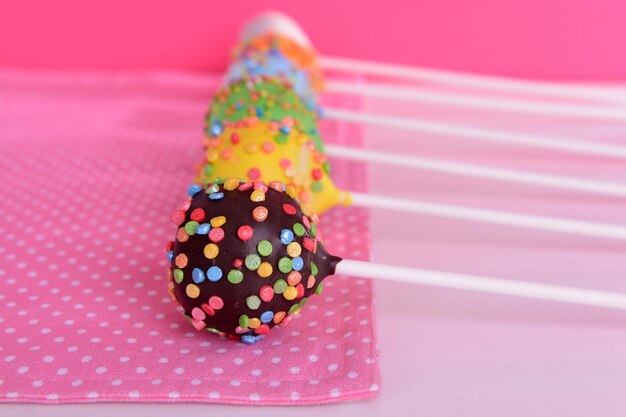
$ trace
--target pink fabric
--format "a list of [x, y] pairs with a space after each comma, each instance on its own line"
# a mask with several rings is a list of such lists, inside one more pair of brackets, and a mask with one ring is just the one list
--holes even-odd
[[[200, 160], [202, 119], [218, 77], [177, 73], [123, 74], [24, 74], [0, 71], [0, 143], [0, 237], [0, 402], [183, 401], [276, 404], [309, 404], [353, 400], [376, 396], [380, 385], [370, 281], [345, 277], [329, 278], [322, 296], [313, 297], [303, 311], [308, 320], [297, 320], [251, 347], [192, 329], [167, 295], [165, 243], [175, 232], [168, 218], [193, 178], [193, 166]], [[327, 245], [337, 255], [367, 260], [369, 253], [368, 217], [364, 210], [339, 208], [327, 214], [322, 223]], [[346, 162], [334, 166], [334, 176], [341, 185], [352, 179], [355, 189], [366, 187], [364, 167]], [[359, 129], [342, 124], [322, 125], [327, 141], [358, 144], [361, 139]], [[343, 101], [341, 106], [352, 107], [359, 104]]]

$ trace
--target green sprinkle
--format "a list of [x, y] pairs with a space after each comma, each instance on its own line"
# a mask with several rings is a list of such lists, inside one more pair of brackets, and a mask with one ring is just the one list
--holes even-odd
[[286, 144], [288, 140], [288, 136], [285, 135], [281, 133], [278, 133], [274, 138], [275, 141], [279, 144]]
[[295, 305], [292, 305], [288, 312], [288, 314], [291, 314], [295, 312], [299, 307], [299, 305], [297, 304], [293, 304]]
[[214, 193], [219, 191], [219, 187], [217, 184], [213, 183], [206, 189], [205, 193], [208, 194]]
[[259, 297], [255, 295], [253, 295], [246, 298], [246, 304], [250, 309], [255, 310], [259, 308], [261, 304], [261, 301]]
[[292, 269], [293, 268], [292, 261], [290, 258], [284, 257], [278, 261], [278, 268], [281, 272], [285, 273], [289, 273]]
[[299, 303], [300, 308], [301, 307], [304, 306], [307, 302], [308, 301], [307, 298], [303, 298]]
[[275, 293], [278, 294], [282, 294], [287, 287], [288, 285], [286, 281], [282, 279], [280, 279], [276, 281], [273, 287]]
[[311, 185], [311, 190], [316, 193], [318, 193], [322, 191], [323, 189], [323, 183], [320, 181], [313, 181]]
[[239, 317], [239, 326], [242, 328], [247, 328], [249, 324], [249, 317], [246, 315], [244, 314]]
[[210, 163], [208, 163], [204, 166], [203, 171], [204, 175], [206, 176], [210, 176], [213, 174], [214, 170], [214, 168], [212, 164]]
[[205, 329], [208, 331], [218, 334], [221, 332], [217, 329], [212, 327], [206, 327]]
[[316, 276], [318, 273], [318, 268], [315, 263], [311, 262], [311, 275]]
[[327, 161], [323, 163], [322, 166], [323, 169], [326, 174], [330, 174], [330, 169], [331, 171], [330, 165], [331, 164]]
[[318, 295], [322, 294], [323, 288], [323, 283], [320, 283], [316, 288], [314, 292]]
[[183, 270], [179, 269], [174, 269], [173, 274], [175, 281], [179, 284], [183, 281], [184, 275], [184, 274]]
[[261, 263], [261, 258], [256, 254], [249, 254], [245, 259], [245, 264], [247, 268], [251, 271], [258, 269], [258, 268]]
[[196, 231], [197, 226], [198, 228], [199, 223], [195, 221], [190, 221], [186, 223], [184, 227], [186, 233], [191, 236], [195, 235]]
[[316, 237], [317, 234], [316, 225], [312, 223], [310, 229], [310, 231], [311, 237]]
[[244, 275], [241, 271], [233, 269], [233, 270], [229, 271], [228, 275], [227, 276], [228, 281], [233, 284], [238, 284], [242, 282], [244, 277]]
[[263, 240], [258, 243], [257, 248], [257, 250], [261, 256], [269, 256], [272, 252], [273, 248], [271, 243], [267, 240]]
[[301, 224], [299, 223], [295, 223], [293, 226], [293, 230], [296, 235], [300, 237], [304, 235], [306, 231], [305, 227]]

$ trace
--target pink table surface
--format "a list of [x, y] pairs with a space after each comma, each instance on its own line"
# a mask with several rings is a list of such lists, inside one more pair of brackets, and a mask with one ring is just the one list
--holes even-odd
[[[3, 415], [82, 415], [86, 412], [166, 416], [177, 413], [228, 415], [287, 416], [296, 412], [301, 416], [367, 416], [371, 415], [470, 416], [623, 416], [626, 410], [626, 315], [619, 311], [385, 282], [378, 282], [376, 288], [381, 370], [384, 383], [380, 398], [352, 403], [300, 408], [250, 407], [183, 405], [133, 405], [64, 406], [0, 405]], [[438, 269], [626, 292], [626, 263], [623, 242], [532, 231], [410, 215], [392, 215], [382, 211], [373, 211], [371, 217], [374, 256], [381, 261]], [[423, 199], [621, 224], [626, 224], [626, 208], [623, 200], [509, 185], [417, 172], [407, 176], [406, 171], [370, 166], [371, 192], [411, 196]], [[584, 177], [626, 182], [626, 169], [623, 161], [576, 157], [556, 153], [482, 144], [463, 140], [367, 128], [369, 147], [497, 165], [515, 166]], [[552, 120], [461, 112], [432, 107], [407, 109], [378, 101], [369, 105], [372, 110], [391, 112], [410, 111], [434, 118], [462, 119], [478, 124], [497, 124], [523, 131], [546, 131], [581, 139], [624, 143], [626, 128], [618, 123], [595, 123], [564, 119]]]

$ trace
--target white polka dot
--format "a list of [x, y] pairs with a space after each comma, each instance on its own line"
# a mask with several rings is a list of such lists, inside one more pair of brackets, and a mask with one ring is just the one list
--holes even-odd
[[44, 382], [40, 380], [35, 380], [32, 382], [32, 386], [38, 388], [36, 387], [40, 387], [42, 386]]
[[300, 372], [300, 368], [298, 367], [292, 367], [288, 370], [293, 374], [298, 374]]
[[335, 388], [331, 390], [329, 394], [330, 394], [331, 397], [339, 397], [340, 395], [340, 390], [337, 388]]
[[334, 371], [338, 369], [338, 365], [336, 364], [331, 364], [327, 367], [328, 371]]
[[354, 371], [352, 371], [347, 374], [348, 378], [354, 379], [358, 377], [358, 373]]
[[135, 369], [136, 373], [140, 374], [144, 374], [147, 370], [146, 368], [141, 366], [142, 367], [138, 367]]
[[212, 369], [212, 371], [214, 374], [218, 374], [218, 375], [223, 373], [223, 369], [218, 367], [216, 367]]
[[230, 383], [232, 386], [236, 386], [237, 387], [241, 385], [241, 382], [238, 380], [231, 380]]
[[259, 401], [261, 398], [260, 394], [256, 393], [252, 393], [249, 395], [249, 399], [252, 401]]
[[129, 397], [135, 399], [140, 397], [140, 393], [137, 391], [130, 391], [128, 394]]
[[107, 370], [107, 368], [103, 366], [96, 368], [96, 373], [100, 374], [104, 374]]
[[201, 384], [201, 380], [199, 379], [193, 379], [191, 382], [192, 385], [199, 385]]
[[171, 391], [173, 392], [169, 392], [168, 396], [173, 399], [179, 398], [180, 394], [180, 393], [176, 391]]
[[313, 362], [317, 362], [319, 359], [320, 358], [316, 355], [310, 355], [309, 358], [310, 361]]
[[300, 398], [300, 394], [298, 392], [294, 391], [293, 390], [290, 394], [291, 401], [292, 400], [298, 400]]
[[61, 368], [57, 370], [57, 374], [61, 376], [64, 375], [66, 375], [68, 373], [68, 369], [66, 368]]
[[209, 398], [214, 399], [218, 399], [220, 398], [220, 394], [218, 392], [214, 391], [213, 391], [208, 394], [208, 396]]
[[99, 397], [99, 395], [98, 393], [94, 391], [90, 391], [87, 395], [87, 398], [91, 399], [95, 399]]

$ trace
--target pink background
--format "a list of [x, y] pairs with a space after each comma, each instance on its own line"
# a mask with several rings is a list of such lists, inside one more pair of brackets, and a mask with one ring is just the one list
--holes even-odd
[[391, 61], [401, 63], [515, 76], [549, 78], [626, 79], [626, 56], [623, 52], [626, 39], [626, 3], [618, 0], [485, 0], [481, 1], [395, 0], [374, 3], [354, 0], [278, 1], [259, 0], [251, 2], [193, 0], [184, 2], [124, 0], [94, 0], [87, 2], [76, 0], [36, 0], [25, 2], [0, 0], [0, 65], [27, 67], [89, 67], [123, 69], [168, 68], [222, 71], [226, 64], [228, 53], [236, 38], [236, 30], [244, 19], [270, 7], [286, 12], [300, 22], [320, 51], [326, 54]]

